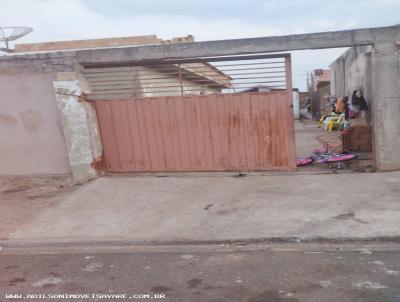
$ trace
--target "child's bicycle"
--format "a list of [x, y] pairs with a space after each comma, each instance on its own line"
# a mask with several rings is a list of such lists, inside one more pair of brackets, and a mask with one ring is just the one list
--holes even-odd
[[333, 168], [332, 164], [337, 164], [337, 168], [340, 169], [342, 168], [342, 162], [348, 161], [357, 158], [357, 155], [351, 154], [350, 152], [346, 151], [345, 151], [341, 153], [327, 153], [329, 152], [322, 153], [317, 149], [313, 151], [313, 153], [309, 156], [299, 158], [295, 159], [298, 167], [309, 165], [315, 162], [320, 163], [327, 164], [329, 168]]

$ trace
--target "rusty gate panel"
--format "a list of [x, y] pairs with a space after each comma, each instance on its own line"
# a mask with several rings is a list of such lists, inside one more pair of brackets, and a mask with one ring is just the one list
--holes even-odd
[[218, 94], [203, 96], [177, 96], [133, 98], [121, 100], [93, 100], [97, 112], [104, 151], [104, 165], [106, 171], [114, 172], [207, 171], [264, 170], [292, 170], [296, 169], [292, 111], [286, 91], [258, 93]]

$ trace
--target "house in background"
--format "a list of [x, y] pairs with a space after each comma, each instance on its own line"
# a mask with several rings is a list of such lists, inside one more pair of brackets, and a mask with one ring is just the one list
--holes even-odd
[[316, 91], [326, 87], [330, 85], [331, 77], [331, 75], [330, 70], [319, 69], [315, 69], [311, 74], [310, 81], [311, 91]]
[[331, 89], [330, 85], [331, 77], [330, 70], [319, 69], [315, 69], [310, 75], [310, 80], [308, 86], [309, 95], [311, 102], [311, 106], [310, 110], [314, 119], [319, 119], [321, 115], [326, 114], [330, 112], [330, 108], [329, 97], [331, 94]]
[[[293, 93], [292, 95], [293, 113], [294, 119], [299, 119], [300, 117], [300, 93], [298, 88], [294, 88], [292, 89]], [[240, 92], [242, 93], [255, 92], [269, 92], [273, 91], [284, 90], [281, 88], [277, 88], [273, 86], [262, 85], [258, 85], [244, 90]]]
[[[199, 95], [217, 93], [224, 89], [231, 88], [231, 78], [206, 61], [205, 63], [191, 63], [151, 65], [110, 67], [98, 66], [85, 67], [83, 73], [85, 77], [89, 81], [92, 93], [87, 97], [90, 99], [110, 99], [136, 97], [174, 96], [181, 95]], [[191, 34], [186, 37], [179, 37], [168, 40], [161, 40], [155, 35], [148, 36], [138, 36], [117, 38], [95, 39], [41, 43], [21, 44], [17, 44], [15, 48], [15, 53], [22, 52], [29, 52], [52, 51], [94, 48], [119, 47], [138, 45], [156, 45], [165, 44], [188, 43], [194, 42], [194, 38]]]
[[84, 73], [90, 84], [92, 92], [88, 99], [108, 99], [125, 98], [133, 96], [138, 97], [174, 96], [181, 95], [198, 95], [218, 93], [223, 89], [231, 87], [231, 78], [208, 63], [190, 63], [186, 64], [172, 64], [112, 67], [90, 68], [85, 68]]

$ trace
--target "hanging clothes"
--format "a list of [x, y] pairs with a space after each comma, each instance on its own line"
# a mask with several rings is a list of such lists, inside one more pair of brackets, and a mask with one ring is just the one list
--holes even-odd
[[346, 122], [349, 118], [349, 107], [348, 102], [349, 104], [349, 99], [346, 95], [343, 99], [345, 108], [344, 110], [345, 116], [345, 117]]
[[358, 90], [354, 90], [352, 95], [351, 102], [353, 106], [358, 106], [359, 110], [360, 111], [364, 110], [368, 110], [368, 106], [362, 94], [362, 92], [359, 88]]
[[341, 97], [337, 99], [335, 106], [335, 112], [336, 114], [340, 114], [344, 112], [345, 110], [345, 102], [343, 97]]

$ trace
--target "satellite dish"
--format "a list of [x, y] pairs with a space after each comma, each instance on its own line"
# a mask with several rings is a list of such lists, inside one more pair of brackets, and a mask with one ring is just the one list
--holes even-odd
[[0, 41], [4, 42], [5, 44], [5, 48], [0, 48], [1, 51], [10, 52], [14, 52], [12, 51], [14, 50], [9, 48], [9, 41], [13, 41], [18, 39], [19, 38], [28, 34], [33, 31], [33, 29], [29, 27], [15, 26], [17, 27], [0, 27]]

